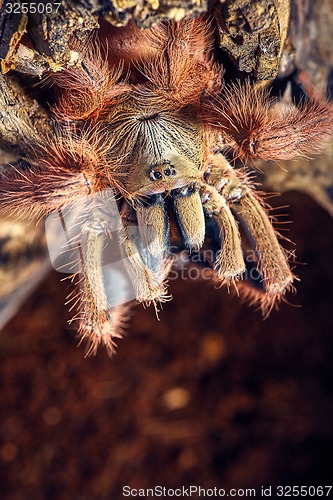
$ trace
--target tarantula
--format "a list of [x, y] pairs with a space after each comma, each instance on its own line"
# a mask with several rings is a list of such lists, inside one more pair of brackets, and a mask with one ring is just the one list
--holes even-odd
[[[123, 306], [111, 307], [100, 270], [103, 260], [103, 235], [108, 234], [110, 217], [104, 208], [110, 188], [115, 193], [122, 219], [121, 236], [123, 250], [130, 263], [137, 287], [136, 296], [139, 302], [158, 304], [167, 298], [166, 280], [170, 266], [168, 255], [170, 226], [176, 224], [185, 246], [191, 251], [199, 251], [204, 244], [207, 221], [217, 230], [220, 247], [213, 264], [216, 279], [222, 283], [235, 283], [246, 272], [238, 221], [242, 223], [257, 253], [264, 294], [251, 294], [253, 300], [259, 302], [265, 315], [291, 289], [294, 277], [274, 229], [262, 196], [255, 190], [248, 171], [227, 160], [226, 153], [245, 162], [249, 159], [278, 160], [315, 153], [320, 150], [332, 129], [332, 111], [327, 103], [307, 99], [300, 106], [275, 104], [265, 90], [249, 83], [225, 86], [222, 67], [212, 57], [213, 38], [210, 23], [202, 16], [194, 20], [164, 23], [143, 33], [131, 23], [127, 28], [115, 29], [108, 34], [105, 47], [92, 40], [84, 46], [74, 42], [73, 48], [80, 56], [81, 64], [46, 76], [45, 85], [53, 86], [55, 98], [51, 109], [55, 124], [51, 135], [34, 131], [34, 143], [25, 145], [31, 168], [21, 171], [11, 169], [0, 179], [1, 209], [13, 210], [18, 205], [40, 215], [63, 210], [65, 206], [85, 196], [100, 193], [99, 201], [88, 203], [79, 228], [85, 242], [80, 254], [83, 262], [79, 277], [80, 289], [74, 298], [79, 310], [80, 334], [89, 341], [88, 353], [94, 353], [101, 342], [112, 353], [115, 347], [115, 338], [120, 336], [125, 314]], [[142, 237], [158, 264], [151, 267], [129, 233], [132, 224], [145, 228]]]

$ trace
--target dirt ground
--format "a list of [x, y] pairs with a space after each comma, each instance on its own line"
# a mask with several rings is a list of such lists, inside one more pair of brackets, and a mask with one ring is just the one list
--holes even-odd
[[78, 347], [74, 332], [67, 329], [66, 322], [70, 316], [64, 304], [68, 288], [54, 271], [0, 335], [1, 377], [1, 498], [13, 500], [26, 499], [121, 499], [123, 486], [146, 488], [159, 485], [171, 488], [193, 485], [209, 488], [256, 488], [258, 497], [261, 485], [323, 485], [331, 483], [333, 462], [332, 331], [332, 248], [333, 220], [317, 205], [304, 195], [292, 192], [279, 199], [278, 204], [290, 204], [289, 215], [294, 222], [290, 228], [290, 236], [296, 243], [298, 260], [307, 265], [297, 265], [296, 272], [301, 279], [296, 296], [290, 296], [291, 305], [284, 304], [264, 322], [259, 314], [223, 290], [216, 290], [209, 282], [182, 279], [171, 283], [172, 301], [166, 304], [158, 322], [153, 309], [135, 308], [127, 336], [120, 341], [117, 355], [110, 360], [102, 348], [95, 357], [84, 359], [84, 346]]

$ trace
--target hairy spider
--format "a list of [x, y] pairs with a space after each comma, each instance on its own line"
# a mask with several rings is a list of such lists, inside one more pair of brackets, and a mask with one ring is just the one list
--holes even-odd
[[[25, 144], [30, 168], [23, 171], [9, 169], [0, 184], [1, 208], [12, 211], [17, 206], [31, 210], [33, 214], [46, 215], [53, 211], [62, 211], [65, 206], [85, 196], [100, 193], [99, 201], [90, 203], [84, 209], [90, 217], [83, 216], [80, 227], [86, 243], [81, 250], [80, 291], [74, 298], [79, 307], [80, 335], [89, 341], [88, 353], [94, 353], [101, 342], [112, 354], [115, 346], [114, 339], [120, 335], [125, 316], [124, 306], [111, 307], [100, 270], [103, 259], [101, 236], [108, 233], [109, 218], [103, 209], [110, 188], [116, 193], [123, 223], [121, 231], [124, 253], [131, 263], [136, 280], [138, 302], [155, 304], [167, 299], [166, 281], [170, 265], [168, 256], [170, 225], [176, 223], [185, 246], [191, 251], [199, 251], [204, 244], [207, 222], [217, 230], [220, 247], [213, 264], [216, 279], [223, 284], [235, 283], [246, 272], [238, 221], [242, 224], [258, 256], [258, 268], [262, 277], [263, 293], [251, 292], [251, 299], [259, 303], [265, 315], [291, 289], [294, 277], [267, 212], [262, 195], [255, 190], [247, 169], [230, 164], [225, 153], [230, 151], [244, 162], [249, 159], [278, 160], [313, 154], [320, 150], [332, 129], [332, 111], [326, 102], [307, 100], [298, 106], [273, 103], [266, 91], [249, 83], [224, 86], [222, 69], [212, 56], [212, 28], [203, 16], [194, 20], [164, 23], [143, 33], [131, 23], [127, 28], [112, 30], [107, 38], [105, 50], [93, 40], [84, 46], [77, 43], [74, 48], [79, 54], [83, 64], [47, 75], [46, 85], [54, 85], [55, 95], [52, 111], [56, 126], [52, 134], [35, 131], [31, 143]], [[152, 255], [160, 259], [159, 266], [149, 266], [128, 233], [132, 223], [147, 229], [143, 235]]]

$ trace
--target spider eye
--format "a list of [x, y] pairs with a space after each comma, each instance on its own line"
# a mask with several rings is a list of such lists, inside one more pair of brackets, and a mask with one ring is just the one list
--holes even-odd
[[176, 176], [176, 169], [171, 166], [166, 166], [163, 170], [163, 166], [159, 167], [161, 168], [157, 167], [151, 168], [149, 172], [149, 178], [153, 181], [160, 180], [171, 176], [174, 177]]
[[176, 171], [175, 168], [171, 168], [168, 166], [164, 171], [164, 175], [168, 177], [170, 176], [174, 177], [176, 175]]

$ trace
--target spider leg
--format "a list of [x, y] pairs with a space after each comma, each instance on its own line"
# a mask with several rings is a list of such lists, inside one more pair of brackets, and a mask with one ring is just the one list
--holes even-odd
[[245, 270], [245, 265], [243, 257], [240, 237], [238, 227], [233, 215], [224, 197], [220, 195], [216, 188], [209, 187], [204, 188], [203, 197], [204, 209], [209, 217], [213, 217], [220, 231], [221, 241], [221, 248], [217, 255], [214, 268], [218, 279], [227, 284], [233, 282], [241, 277]]
[[91, 42], [86, 47], [79, 47], [79, 53], [82, 60], [80, 64], [63, 70], [46, 77], [46, 81], [50, 79], [54, 83], [62, 90], [53, 111], [59, 120], [84, 120], [90, 118], [97, 119], [112, 104], [120, 101], [131, 87], [126, 83], [117, 83], [122, 75], [123, 69], [122, 63], [115, 66], [109, 66], [107, 59], [107, 53], [103, 54], [101, 47], [95, 42]]
[[[150, 58], [141, 64], [141, 71], [148, 81], [145, 87], [153, 91], [156, 106], [160, 102], [172, 109], [179, 108], [198, 101], [204, 90], [217, 91], [221, 88], [222, 76], [222, 71], [209, 55], [213, 41], [210, 36], [209, 24], [202, 16], [196, 19], [178, 22], [171, 22], [166, 26], [160, 26], [147, 32], [146, 36], [151, 45], [159, 50], [159, 56]], [[144, 94], [144, 88], [140, 92]]]
[[15, 165], [10, 165], [0, 172], [0, 209], [18, 211], [22, 209], [40, 217], [60, 209], [72, 202], [87, 195], [112, 187], [117, 188], [121, 193], [122, 185], [116, 179], [117, 162], [107, 158], [108, 149], [110, 141], [107, 134], [96, 126], [77, 133], [74, 127], [59, 127], [52, 137], [48, 134], [35, 144], [35, 151], [28, 163], [23, 161]]
[[[143, 302], [147, 304], [168, 301], [167, 288], [165, 281], [170, 269], [171, 261], [166, 258], [165, 235], [168, 228], [168, 221], [159, 204], [149, 208], [137, 207], [139, 228], [135, 225], [131, 224], [129, 220], [129, 207], [126, 203], [121, 212], [123, 220], [122, 228], [120, 230], [121, 249], [126, 262], [126, 266], [133, 286], [134, 286], [136, 298], [138, 302]], [[144, 225], [144, 224], [152, 222], [148, 229]], [[153, 219], [154, 214], [157, 218]]]
[[258, 263], [258, 269], [262, 278], [265, 293], [260, 296], [254, 291], [251, 297], [253, 302], [260, 300], [260, 305], [265, 316], [270, 312], [275, 302], [280, 300], [288, 289], [292, 288], [294, 276], [289, 267], [285, 253], [278, 241], [276, 232], [259, 197], [255, 192], [245, 174], [241, 171], [232, 168], [223, 155], [219, 154], [211, 154], [208, 159], [209, 169], [206, 177], [207, 185], [203, 192], [202, 197], [205, 210], [219, 222], [224, 236], [220, 255], [216, 258], [215, 270], [219, 278], [237, 276], [241, 275], [245, 270], [244, 260], [242, 255], [241, 242], [233, 211], [245, 229], [257, 255]]
[[207, 182], [203, 184], [201, 197], [205, 212], [209, 217], [213, 217], [220, 231], [221, 241], [221, 248], [217, 256], [215, 263], [215, 271], [218, 278], [224, 282], [228, 283], [237, 279], [245, 272], [245, 265], [242, 252], [241, 241], [237, 223], [229, 207], [225, 197], [221, 194], [221, 184], [225, 175], [226, 161], [222, 155], [218, 154], [212, 154], [208, 160], [214, 176], [208, 176]]
[[[105, 211], [101, 212], [99, 208], [89, 206], [80, 225], [80, 231], [78, 240], [69, 241], [68, 250], [72, 252], [76, 250], [77, 260], [75, 264], [79, 269], [79, 279], [76, 283], [79, 287], [79, 292], [69, 302], [75, 300], [74, 307], [78, 304], [78, 313], [71, 321], [79, 319], [80, 323], [79, 330], [81, 338], [89, 342], [86, 355], [96, 354], [99, 345], [104, 344], [110, 356], [115, 353], [115, 338], [121, 338], [123, 329], [126, 322], [126, 314], [127, 307], [122, 304], [116, 304], [112, 308], [110, 298], [107, 293], [104, 263], [104, 252], [106, 238], [109, 234], [110, 222], [106, 216]], [[77, 274], [73, 274], [73, 280]]]
[[333, 106], [324, 100], [305, 100], [297, 106], [280, 102], [274, 103], [265, 89], [246, 82], [246, 85], [236, 84], [224, 89], [221, 96], [216, 95], [206, 101], [204, 105], [204, 118], [214, 129], [220, 133], [222, 144], [231, 146], [236, 156], [244, 159], [251, 158], [259, 158], [265, 160], [286, 160], [320, 153], [333, 133]]
[[230, 167], [228, 183], [222, 188], [222, 194], [235, 212], [245, 229], [256, 251], [258, 259], [258, 268], [262, 277], [265, 292], [260, 298], [261, 308], [265, 316], [270, 312], [276, 302], [280, 301], [286, 292], [292, 288], [292, 284], [294, 280], [294, 276], [289, 266], [286, 255], [277, 239], [277, 235], [269, 218], [266, 210], [257, 194], [256, 194], [242, 174], [234, 170]]
[[65, 205], [90, 192], [89, 184], [85, 174], [78, 172], [72, 172], [66, 169], [48, 170], [22, 162], [4, 168], [0, 175], [0, 212], [20, 213], [24, 211], [31, 213], [33, 216], [40, 217], [60, 209]]

